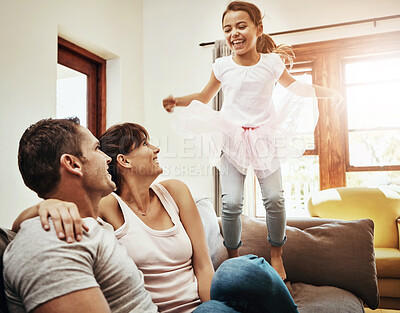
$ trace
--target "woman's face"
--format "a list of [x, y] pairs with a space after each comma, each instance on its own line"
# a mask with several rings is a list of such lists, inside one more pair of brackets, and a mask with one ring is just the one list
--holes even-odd
[[152, 145], [146, 138], [140, 143], [141, 144], [125, 156], [130, 162], [132, 169], [135, 174], [147, 176], [160, 175], [163, 171], [158, 162], [157, 156], [160, 150], [159, 148]]

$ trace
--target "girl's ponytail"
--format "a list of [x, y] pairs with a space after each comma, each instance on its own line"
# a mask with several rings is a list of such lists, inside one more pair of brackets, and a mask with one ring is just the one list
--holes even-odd
[[294, 58], [295, 56], [293, 51], [290, 45], [283, 44], [279, 45], [276, 45], [276, 44], [272, 38], [267, 34], [263, 34], [257, 39], [257, 43], [256, 46], [257, 52], [264, 53], [275, 53], [279, 55], [282, 59], [284, 63], [289, 63], [291, 68], [292, 67]]

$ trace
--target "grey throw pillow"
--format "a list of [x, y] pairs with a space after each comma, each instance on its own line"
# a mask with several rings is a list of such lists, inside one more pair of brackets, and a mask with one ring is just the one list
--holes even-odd
[[217, 218], [212, 201], [208, 198], [200, 198], [195, 201], [202, 220], [203, 226], [204, 227], [207, 241], [212, 262], [215, 269], [217, 269], [222, 262], [227, 259], [228, 256], [227, 251], [223, 244], [223, 238], [220, 232], [220, 229]]

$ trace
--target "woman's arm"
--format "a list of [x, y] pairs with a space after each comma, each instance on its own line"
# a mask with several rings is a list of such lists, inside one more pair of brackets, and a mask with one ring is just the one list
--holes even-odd
[[[50, 230], [49, 217], [51, 217], [58, 237], [60, 239], [64, 239], [69, 243], [73, 242], [74, 238], [79, 242], [82, 238], [83, 230], [88, 231], [89, 229], [80, 216], [77, 206], [71, 202], [67, 202], [56, 199], [47, 199], [23, 211], [16, 219], [13, 224], [12, 229], [15, 233], [19, 231], [21, 223], [28, 219], [39, 216], [41, 220], [42, 227], [46, 230]], [[112, 225], [116, 229], [120, 227], [123, 223], [123, 216], [120, 210], [116, 199], [110, 194], [109, 196], [102, 198], [99, 204], [99, 216]]]
[[[21, 223], [26, 220], [34, 217], [38, 216], [38, 210], [39, 204], [35, 204], [37, 205], [32, 206], [21, 213], [18, 216], [13, 223], [12, 227], [12, 231], [17, 232], [19, 231]], [[44, 224], [43, 227], [44, 229], [48, 229], [48, 222], [45, 226]]]
[[169, 192], [178, 206], [182, 223], [191, 241], [193, 248], [193, 267], [198, 283], [199, 296], [202, 302], [210, 300], [210, 288], [214, 270], [209, 253], [204, 230], [202, 222], [198, 211], [189, 189], [184, 183], [178, 180], [169, 180], [161, 182], [161, 183]]
[[81, 241], [83, 230], [88, 231], [88, 227], [81, 218], [77, 207], [74, 203], [62, 201], [57, 199], [47, 199], [23, 211], [16, 219], [13, 224], [12, 229], [15, 233], [19, 231], [21, 223], [26, 220], [34, 217], [39, 216], [43, 227], [46, 231], [50, 229], [48, 218], [51, 217], [57, 234], [60, 239], [64, 239], [68, 242], [72, 244], [74, 236], [77, 241]]
[[220, 87], [220, 82], [216, 78], [213, 71], [209, 80], [207, 84], [204, 88], [200, 93], [196, 93], [181, 97], [174, 98], [176, 97], [171, 96], [163, 100], [163, 106], [167, 112], [172, 112], [175, 106], [181, 106], [185, 107], [189, 105], [193, 100], [197, 100], [207, 104], [215, 95], [218, 91]]

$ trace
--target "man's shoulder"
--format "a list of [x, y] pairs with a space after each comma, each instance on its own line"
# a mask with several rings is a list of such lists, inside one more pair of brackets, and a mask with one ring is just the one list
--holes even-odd
[[54, 222], [50, 221], [50, 230], [43, 229], [39, 218], [33, 218], [23, 222], [19, 231], [15, 237], [8, 245], [3, 255], [4, 273], [5, 280], [11, 282], [17, 282], [30, 273], [43, 273], [50, 269], [63, 268], [65, 269], [78, 267], [87, 268], [91, 268], [98, 258], [99, 247], [105, 245], [104, 242], [109, 238], [108, 234], [104, 235], [104, 229], [93, 219], [85, 219], [85, 223], [89, 226], [89, 231], [84, 233], [80, 242], [68, 243], [58, 238], [52, 223]]
[[9, 301], [13, 301], [17, 307], [25, 306], [29, 311], [38, 305], [60, 296], [76, 291], [99, 286], [94, 275], [94, 270], [97, 259], [98, 246], [102, 245], [103, 234], [102, 227], [93, 219], [89, 220], [85, 219], [85, 223], [90, 227], [89, 231], [85, 232], [80, 242], [68, 243], [58, 238], [54, 229], [52, 220], [50, 223], [51, 230], [44, 231], [39, 218], [33, 218], [22, 223], [21, 228], [15, 238], [8, 246], [4, 254], [4, 280], [6, 293]]
[[41, 225], [39, 216], [34, 218], [28, 219], [21, 223], [20, 229], [14, 238], [8, 246], [5, 252], [6, 255], [11, 251], [16, 250], [21, 245], [26, 246], [26, 248], [32, 247], [37, 245], [44, 240], [51, 240], [54, 236], [56, 240], [57, 237], [53, 228], [48, 231], [44, 230]]
[[85, 223], [89, 226], [90, 230], [84, 233], [81, 242], [76, 242], [71, 244], [59, 239], [53, 226], [53, 221], [49, 220], [50, 230], [43, 230], [39, 217], [34, 217], [23, 222], [19, 231], [12, 242], [7, 247], [3, 257], [5, 265], [6, 263], [13, 264], [14, 261], [28, 255], [31, 259], [44, 253], [54, 253], [58, 251], [61, 253], [65, 252], [72, 253], [76, 250], [95, 249], [97, 244], [101, 244], [102, 240], [97, 237], [102, 236], [104, 229], [92, 218], [85, 219]]
[[38, 218], [33, 218], [23, 222], [19, 231], [14, 238], [8, 245], [3, 255], [4, 271], [5, 277], [7, 277], [7, 273], [12, 273], [26, 267], [34, 262], [37, 257], [43, 254], [45, 249], [49, 249], [53, 246], [52, 242], [57, 243], [58, 238], [54, 230], [45, 231], [41, 226], [40, 219]]

